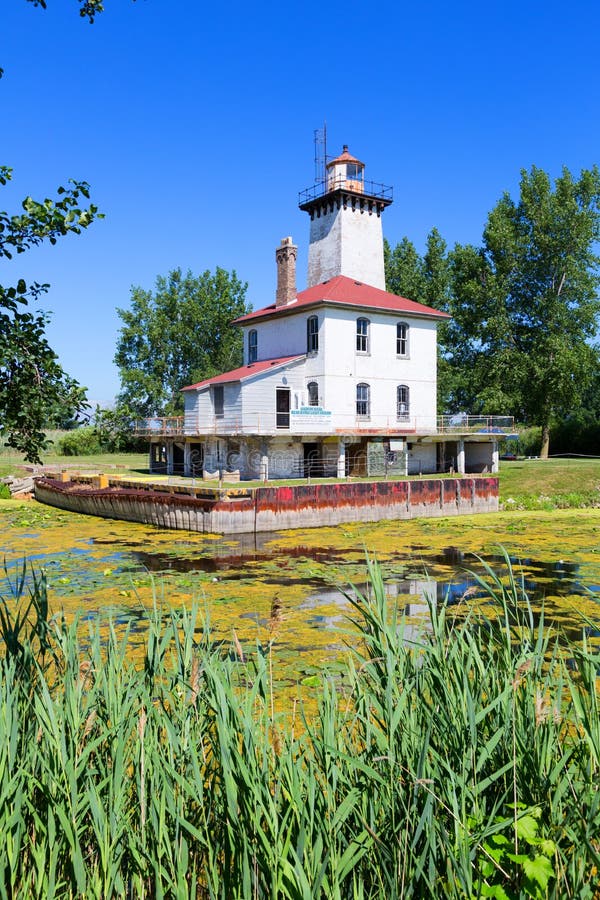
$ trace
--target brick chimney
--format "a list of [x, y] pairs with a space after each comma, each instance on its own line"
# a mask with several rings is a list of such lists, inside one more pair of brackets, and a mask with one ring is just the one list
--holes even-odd
[[295, 300], [297, 295], [296, 286], [296, 272], [297, 246], [293, 244], [292, 237], [287, 237], [281, 240], [281, 244], [276, 250], [277, 276], [276, 309], [287, 305]]

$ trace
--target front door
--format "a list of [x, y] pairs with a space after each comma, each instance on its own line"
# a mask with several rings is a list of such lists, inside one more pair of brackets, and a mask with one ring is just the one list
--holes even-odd
[[289, 429], [290, 425], [290, 388], [276, 388], [276, 427], [279, 429]]

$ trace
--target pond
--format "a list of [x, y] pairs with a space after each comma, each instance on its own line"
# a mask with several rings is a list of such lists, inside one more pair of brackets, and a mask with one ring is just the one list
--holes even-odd
[[[382, 567], [389, 596], [403, 607], [413, 627], [421, 628], [429, 601], [465, 604], [464, 596], [472, 581], [466, 570], [482, 570], [477, 556], [499, 566], [503, 546], [523, 574], [531, 599], [538, 608], [544, 603], [547, 619], [560, 625], [574, 640], [582, 636], [581, 613], [600, 624], [600, 606], [592, 592], [600, 592], [600, 510], [504, 513], [454, 518], [355, 524], [236, 538], [160, 530], [149, 526], [72, 514], [38, 504], [0, 501], [0, 548], [12, 581], [25, 558], [35, 570], [43, 570], [49, 582], [51, 609], [92, 622], [109, 614], [118, 625], [142, 634], [148, 609], [154, 604], [165, 607], [198, 604], [216, 639], [230, 642], [234, 633], [245, 646], [272, 645], [279, 679], [290, 685], [311, 679], [324, 665], [336, 667], [343, 657], [349, 637], [350, 607], [344, 593], [352, 583], [360, 590], [365, 582], [365, 552], [375, 555]], [[597, 640], [600, 625], [587, 626], [588, 635]], [[1, 573], [0, 594], [7, 595], [6, 575]]]

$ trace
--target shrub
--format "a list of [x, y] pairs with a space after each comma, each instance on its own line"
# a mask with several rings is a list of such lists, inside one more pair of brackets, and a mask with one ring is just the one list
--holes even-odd
[[134, 435], [135, 417], [128, 409], [120, 408], [112, 409], [103, 409], [97, 406], [94, 414], [95, 427], [102, 450], [109, 453], [138, 452], [147, 451], [148, 441]]
[[518, 454], [522, 456], [538, 456], [541, 449], [541, 427], [537, 426], [529, 426], [519, 430], [519, 435], [517, 443], [518, 449]]
[[96, 454], [101, 452], [100, 442], [95, 428], [91, 426], [84, 426], [66, 433], [58, 442], [57, 447], [58, 455], [69, 456], [83, 456]]
[[11, 493], [9, 488], [7, 484], [0, 483], [0, 499], [11, 499]]

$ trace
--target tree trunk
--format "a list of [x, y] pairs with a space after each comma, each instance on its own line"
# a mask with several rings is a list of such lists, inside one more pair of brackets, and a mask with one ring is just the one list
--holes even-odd
[[549, 453], [550, 431], [550, 427], [547, 423], [542, 425], [542, 435], [541, 442], [540, 459], [548, 459]]

